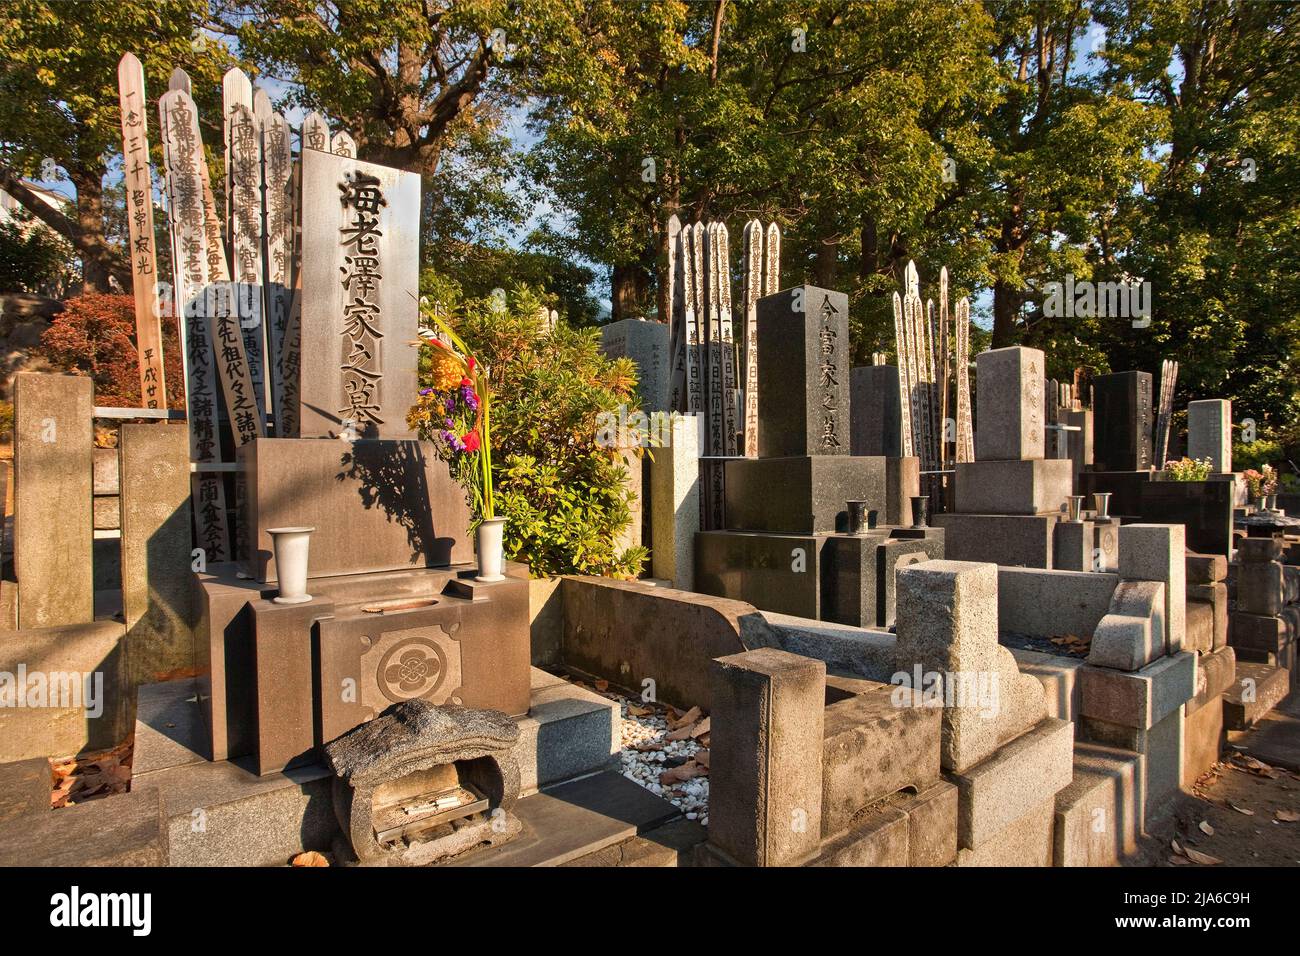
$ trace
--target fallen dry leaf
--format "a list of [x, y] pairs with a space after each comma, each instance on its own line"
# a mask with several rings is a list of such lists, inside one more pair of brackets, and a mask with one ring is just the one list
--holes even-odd
[[1247, 808], [1240, 807], [1234, 804], [1228, 803], [1229, 807], [1239, 813], [1249, 816], [1255, 815], [1255, 811]]
[[705, 717], [691, 728], [690, 733], [691, 737], [697, 739], [709, 733], [710, 729], [710, 724], [711, 718]]
[[609, 686], [608, 680], [598, 679], [594, 681], [594, 685], [597, 691], [603, 692], [607, 690]]
[[633, 704], [628, 704], [628, 712], [633, 716], [641, 717], [653, 714], [653, 708], [644, 707]]
[[661, 773], [659, 780], [661, 785], [669, 785], [689, 780], [706, 772], [705, 768], [693, 761], [689, 761], [680, 766], [667, 769]]
[[695, 754], [694, 759], [698, 764], [706, 768], [709, 768], [710, 760], [710, 754], [709, 750], [705, 749], [699, 751]]
[[292, 861], [292, 866], [297, 867], [329, 867], [327, 859], [320, 853], [315, 851], [306, 851], [295, 856]]
[[1202, 865], [1215, 865], [1222, 862], [1220, 859], [1188, 847], [1183, 850], [1189, 860]]
[[1275, 813], [1276, 819], [1282, 822], [1300, 822], [1300, 812], [1284, 809], [1278, 809]]
[[1168, 858], [1170, 863], [1176, 865], [1191, 865], [1191, 861], [1182, 856], [1172, 855]]
[[1176, 839], [1171, 839], [1171, 847], [1174, 853], [1180, 855], [1184, 853], [1184, 849], [1179, 843]]
[[693, 724], [701, 718], [702, 712], [698, 706], [694, 706], [679, 717], [675, 718], [670, 717], [668, 724], [670, 730], [675, 730], [684, 726]]
[[1204, 833], [1209, 836], [1213, 836], [1215, 833], [1213, 826], [1206, 821], [1202, 821], [1198, 824], [1198, 828]]

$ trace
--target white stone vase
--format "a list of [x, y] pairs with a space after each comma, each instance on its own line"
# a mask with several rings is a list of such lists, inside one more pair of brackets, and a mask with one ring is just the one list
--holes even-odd
[[312, 595], [305, 593], [308, 576], [310, 535], [315, 531], [315, 527], [287, 527], [267, 530], [272, 537], [279, 589], [279, 593], [273, 600], [275, 604], [298, 604], [310, 601]]
[[502, 517], [483, 519], [477, 529], [476, 536], [479, 570], [476, 580], [484, 582], [492, 582], [504, 580], [504, 549], [503, 536], [506, 519]]

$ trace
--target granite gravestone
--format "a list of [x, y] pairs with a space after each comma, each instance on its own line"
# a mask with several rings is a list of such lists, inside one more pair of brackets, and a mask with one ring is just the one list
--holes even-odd
[[1152, 393], [1152, 376], [1145, 372], [1128, 371], [1098, 376], [1094, 380], [1094, 463], [1098, 471], [1142, 471], [1154, 465], [1152, 432], [1153, 416]]
[[610, 358], [627, 357], [636, 363], [638, 372], [638, 389], [641, 399], [641, 407], [644, 412], [669, 411], [671, 383], [671, 362], [668, 326], [662, 323], [637, 319], [627, 319], [601, 326], [601, 350]]
[[983, 352], [977, 356], [977, 390], [976, 399], [977, 427], [975, 437], [976, 459], [980, 461], [1003, 461], [1041, 459], [1045, 454], [1045, 405], [1043, 385], [1044, 355], [1040, 350], [1021, 347], [1010, 347]]
[[302, 207], [301, 360], [297, 396], [298, 437], [412, 438], [405, 416], [417, 390], [417, 351], [409, 346], [417, 335], [420, 186], [419, 175], [308, 148], [302, 158]]
[[1232, 472], [1231, 421], [1231, 402], [1227, 400], [1201, 400], [1188, 403], [1188, 457], [1199, 460], [1209, 458], [1212, 472], [1218, 474]]
[[897, 458], [902, 455], [901, 416], [898, 367], [886, 365], [872, 365], [852, 369], [850, 378], [851, 454]]
[[849, 454], [849, 348], [847, 295], [811, 286], [799, 286], [764, 297], [757, 302], [759, 365], [759, 453], [762, 458]]

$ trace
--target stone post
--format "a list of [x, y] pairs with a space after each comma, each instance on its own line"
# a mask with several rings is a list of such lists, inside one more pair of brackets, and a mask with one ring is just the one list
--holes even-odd
[[1121, 579], [1159, 581], [1166, 585], [1166, 645], [1168, 654], [1174, 654], [1181, 650], [1184, 642], [1186, 606], [1186, 568], [1185, 529], [1183, 525], [1132, 524], [1119, 527], [1119, 572]]
[[768, 647], [715, 659], [712, 664], [710, 843], [733, 861], [744, 866], [776, 866], [798, 864], [818, 850], [821, 829], [825, 684], [825, 663]]
[[191, 509], [188, 434], [184, 424], [123, 424], [119, 439], [123, 608], [127, 630], [126, 653], [130, 679], [137, 684], [161, 680], [166, 673], [193, 668], [193, 595], [191, 565]]
[[652, 449], [653, 461], [650, 465], [651, 511], [651, 564], [653, 576], [672, 582], [674, 588], [693, 591], [695, 535], [700, 529], [699, 458], [700, 417], [691, 416], [673, 416], [666, 446]]
[[19, 372], [14, 379], [15, 414], [14, 427], [15, 520], [14, 565], [18, 588], [18, 625], [20, 629], [89, 623], [94, 617], [93, 582], [93, 383], [89, 377]]

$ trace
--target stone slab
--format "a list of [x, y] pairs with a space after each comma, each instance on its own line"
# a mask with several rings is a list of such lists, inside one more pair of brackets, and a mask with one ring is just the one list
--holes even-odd
[[[940, 709], [921, 705], [906, 688], [855, 680], [847, 698], [833, 701], [825, 707], [822, 753], [822, 835], [824, 839], [848, 828], [855, 815], [880, 799], [912, 787], [916, 793], [938, 778], [940, 767]], [[828, 698], [840, 687], [835, 678], [827, 678]], [[899, 706], [899, 701], [905, 698], [916, 702]]]
[[1252, 726], [1282, 702], [1289, 692], [1290, 686], [1289, 674], [1284, 668], [1250, 662], [1238, 661], [1236, 665], [1234, 683], [1224, 694], [1224, 710], [1225, 726], [1230, 730], [1243, 730]]
[[1226, 557], [1221, 554], [1206, 555], [1202, 554], [1188, 553], [1185, 560], [1186, 581], [1188, 585], [1213, 584], [1226, 580], [1228, 572], [1228, 565]]
[[695, 588], [701, 593], [748, 603], [763, 610], [817, 619], [823, 617], [823, 552], [830, 538], [826, 535], [801, 535], [755, 532], [707, 531], [696, 534], [695, 555]]
[[1165, 601], [1166, 589], [1162, 582], [1121, 580], [1115, 591], [1108, 614], [1098, 623], [1088, 654], [1088, 663], [1094, 666], [1129, 672], [1136, 671], [1165, 656], [1167, 651], [1165, 619], [1166, 611]]
[[1218, 399], [1189, 401], [1187, 408], [1187, 457], [1198, 460], [1209, 458], [1214, 473], [1228, 473], [1232, 471], [1232, 422], [1231, 401]]
[[1112, 597], [1119, 582], [1118, 575], [1110, 573], [1011, 567], [998, 567], [998, 618], [1000, 631], [1047, 637], [1070, 635], [1089, 638], [1109, 610]]
[[650, 464], [651, 564], [654, 577], [666, 579], [677, 589], [692, 590], [694, 586], [694, 557], [695, 535], [700, 529], [700, 421], [698, 416], [681, 416], [673, 420], [669, 446], [653, 450], [654, 459]]
[[886, 481], [886, 509], [882, 517], [884, 523], [893, 526], [911, 526], [913, 519], [910, 499], [921, 495], [920, 458], [913, 456], [905, 457], [887, 458], [885, 467]]
[[[1093, 380], [1093, 408], [1096, 424], [1094, 439], [1094, 462], [1099, 471], [1139, 471], [1160, 463], [1154, 462], [1153, 437], [1154, 406], [1152, 376], [1145, 372], [1127, 371], [1096, 376]], [[1122, 513], [1112, 508], [1112, 513]]]
[[863, 628], [762, 611], [762, 616], [768, 627], [761, 644], [757, 635], [746, 640], [750, 646], [769, 646], [825, 662], [829, 673], [887, 683], [896, 671], [895, 662], [896, 637], [883, 629]]
[[523, 825], [523, 832], [507, 843], [466, 854], [450, 863], [453, 867], [517, 867], [560, 866], [639, 834], [645, 834], [681, 816], [672, 804], [616, 773], [604, 772], [540, 791], [517, 801], [513, 811]]
[[866, 500], [869, 508], [885, 515], [887, 502], [884, 457], [851, 457], [847, 454], [729, 460], [725, 464], [726, 529], [804, 534], [848, 531], [848, 500]]
[[626, 357], [636, 363], [638, 384], [637, 388], [643, 412], [670, 411], [671, 376], [670, 331], [667, 324], [633, 317], [600, 326], [601, 350], [610, 358]]
[[895, 807], [887, 806], [864, 815], [851, 829], [839, 833], [824, 843], [817, 855], [807, 865], [815, 867], [901, 867], [909, 865], [910, 855], [909, 847], [910, 831], [908, 814]]
[[409, 345], [417, 339], [419, 250], [420, 176], [413, 173], [313, 149], [302, 151], [302, 222], [311, 225], [302, 231], [300, 370], [296, 400], [298, 429], [292, 437], [329, 437], [352, 433], [356, 438], [403, 439], [413, 437], [405, 416], [416, 394], [418, 352]]
[[1069, 570], [1083, 572], [1091, 572], [1095, 569], [1100, 570], [1097, 553], [1096, 528], [1091, 520], [1073, 521], [1064, 520], [1057, 523], [1053, 539], [1053, 568], [1059, 570]]
[[1054, 514], [1033, 516], [957, 514], [949, 513], [934, 515], [933, 524], [945, 530], [945, 557], [950, 560], [991, 562], [999, 565], [1051, 569], [1054, 556], [1053, 535], [1058, 519]]
[[133, 791], [33, 815], [25, 815], [0, 823], [0, 867], [96, 867], [163, 866], [168, 864], [168, 832], [163, 822], [158, 794]]
[[1166, 585], [1166, 641], [1169, 653], [1182, 649], [1185, 631], [1185, 558], [1186, 546], [1183, 526], [1174, 524], [1131, 524], [1121, 526], [1119, 533], [1119, 572], [1122, 579], [1160, 581]]
[[[13, 761], [36, 757], [65, 757], [87, 750], [110, 749], [127, 738], [132, 724], [132, 697], [126, 675], [122, 624], [112, 621], [100, 621], [78, 625], [24, 629], [3, 634], [0, 643], [0, 673], [12, 675], [13, 681], [0, 694], [6, 705], [0, 707], [0, 761]], [[17, 697], [20, 678], [25, 691], [19, 707]], [[37, 705], [36, 692], [43, 691], [43, 704]]]
[[1230, 553], [1233, 521], [1233, 484], [1219, 479], [1200, 482], [1185, 482], [1154, 480], [1140, 485], [1138, 511], [1144, 522], [1183, 525], [1186, 547], [1200, 553], [1226, 555]]
[[939, 781], [899, 805], [909, 818], [909, 867], [936, 867], [947, 866], [955, 860], [957, 853], [957, 822], [959, 802], [959, 789], [945, 781]]
[[989, 840], [974, 849], [958, 847], [956, 862], [957, 867], [1046, 867], [1052, 865], [1055, 798], [1050, 796], [1038, 806], [1029, 810]]
[[1278, 708], [1262, 716], [1252, 728], [1242, 733], [1229, 734], [1229, 740], [1234, 747], [1242, 748], [1248, 753], [1271, 766], [1287, 768], [1294, 773], [1300, 773], [1300, 697], [1293, 695], [1282, 702]]
[[1197, 655], [1187, 650], [1161, 658], [1137, 671], [1126, 672], [1089, 664], [1080, 670], [1083, 716], [1140, 730], [1149, 730], [1197, 694]]
[[696, 821], [680, 819], [656, 827], [643, 835], [632, 837], [561, 864], [566, 867], [675, 867], [692, 865], [697, 849], [702, 846], [707, 836], [707, 830]]
[[1048, 718], [1033, 729], [1000, 748], [976, 766], [949, 776], [960, 792], [958, 815], [958, 846], [968, 849], [975, 849], [990, 841], [1001, 831], [1067, 786], [1072, 776], [1074, 725], [1070, 722]]
[[807, 285], [786, 289], [760, 298], [757, 303], [758, 378], [759, 458], [848, 454], [850, 447], [849, 404], [850, 351], [847, 295]]
[[239, 462], [248, 483], [244, 530], [255, 549], [246, 569], [261, 583], [277, 582], [270, 528], [306, 526], [316, 528], [310, 542], [309, 575], [315, 577], [471, 563], [474, 557], [468, 532], [470, 517], [463, 489], [452, 480], [446, 464], [438, 459], [432, 444], [413, 441], [332, 441], [321, 439], [257, 439], [239, 449]]
[[822, 752], [825, 700], [825, 664], [768, 648], [717, 658], [711, 666], [712, 680], [710, 798], [710, 843], [742, 865], [774, 866], [795, 864], [811, 856], [818, 849], [822, 808]]
[[1025, 460], [982, 460], [956, 463], [956, 492], [957, 512], [973, 514], [1035, 515], [1059, 513], [1072, 493], [1071, 467], [1067, 459], [1041, 459]]
[[38, 757], [0, 764], [0, 827], [12, 820], [31, 814], [50, 812], [54, 777], [48, 758]]
[[92, 552], [93, 530], [93, 442], [92, 429], [93, 383], [89, 377], [18, 372], [13, 379], [14, 412], [13, 439], [14, 445], [13, 566], [18, 588], [18, 627], [25, 629], [89, 623], [94, 618]]
[[191, 673], [194, 666], [194, 612], [191, 576], [191, 507], [188, 428], [183, 424], [155, 423], [124, 423], [119, 434], [122, 529], [121, 540], [123, 607], [125, 616], [127, 657], [132, 685], [157, 681], [176, 673]]
[[1228, 647], [1200, 655], [1198, 660], [1197, 677], [1197, 695], [1186, 703], [1185, 713], [1189, 716], [1201, 708], [1215, 702], [1233, 687], [1236, 682], [1236, 658], [1234, 650]]
[[1154, 823], [1172, 811], [1172, 803], [1169, 798], [1180, 788], [1184, 746], [1184, 723], [1181, 706], [1151, 728], [1142, 730], [1083, 716], [1078, 725], [1080, 737], [1089, 743], [1096, 743], [1144, 754], [1146, 816], [1144, 827], [1149, 831]]
[[614, 768], [621, 748], [621, 721], [618, 704], [605, 697], [533, 668], [530, 706], [527, 716], [518, 718], [519, 735], [516, 757], [520, 772], [520, 787], [523, 794], [581, 776]]
[[1216, 697], [1213, 701], [1195, 711], [1186, 714], [1184, 724], [1184, 744], [1181, 782], [1183, 789], [1190, 791], [1198, 778], [1207, 771], [1219, 760], [1226, 738], [1224, 723], [1224, 705], [1221, 697]]
[[898, 367], [888, 365], [873, 365], [851, 369], [850, 381], [851, 454], [881, 456], [897, 458], [902, 454], [901, 412]]
[[1140, 754], [1094, 744], [1076, 743], [1072, 782], [1056, 795], [1053, 866], [1114, 866], [1136, 851], [1142, 831], [1145, 808], [1143, 758]]
[[765, 634], [767, 626], [754, 606], [740, 601], [607, 578], [567, 576], [561, 588], [565, 619], [562, 659], [566, 666], [637, 691], [653, 687], [654, 699], [685, 710], [695, 705], [710, 711], [709, 662], [715, 658], [742, 651], [749, 645], [741, 634], [751, 629]]

